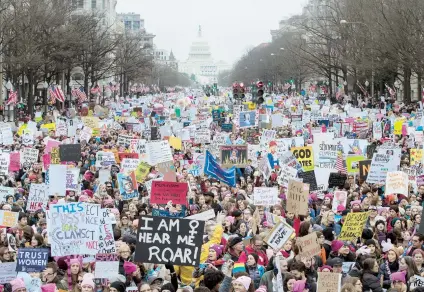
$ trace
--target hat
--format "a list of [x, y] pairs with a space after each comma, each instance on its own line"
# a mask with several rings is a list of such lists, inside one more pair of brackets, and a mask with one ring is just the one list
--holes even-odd
[[245, 289], [248, 290], [252, 280], [250, 280], [252, 279], [246, 276], [242, 276], [233, 281], [241, 284], [242, 284]]
[[21, 278], [17, 278], [15, 279], [11, 281], [10, 280], [11, 287], [12, 285], [12, 289], [11, 291], [13, 292], [19, 289], [25, 289], [26, 287], [24, 282]]
[[351, 202], [350, 203], [352, 209], [354, 205], [359, 205], [360, 206], [361, 205], [361, 201], [360, 200], [356, 200]]
[[214, 197], [215, 196], [214, 193], [210, 192], [206, 192], [202, 195], [207, 196]]
[[319, 272], [321, 272], [325, 269], [327, 269], [331, 271], [332, 272], [333, 271], [332, 267], [328, 265], [325, 265], [319, 268]]
[[391, 281], [400, 281], [405, 284], [406, 284], [405, 273], [406, 272], [394, 272], [396, 273], [392, 273], [390, 276]]
[[116, 281], [110, 284], [111, 289], [112, 288], [114, 288], [119, 292], [125, 292], [126, 290], [125, 284], [119, 281]]
[[242, 212], [239, 210], [234, 210], [232, 213], [233, 217], [238, 217], [242, 215]]
[[337, 252], [344, 246], [344, 242], [340, 240], [334, 240], [331, 245], [331, 248], [333, 252]]
[[395, 224], [397, 224], [395, 223], [401, 219], [397, 217], [395, 217], [395, 219], [394, 217], [390, 223], [393, 228]]
[[235, 219], [235, 218], [231, 216], [228, 216], [224, 219], [228, 220], [232, 225], [234, 223]]
[[90, 286], [93, 290], [95, 289], [95, 285], [93, 279], [94, 279], [94, 275], [89, 273], [88, 273], [83, 276], [83, 280], [81, 284], [81, 287], [86, 286]]
[[243, 241], [241, 237], [237, 236], [236, 236], [232, 238], [231, 238], [229, 242], [229, 245], [227, 245], [231, 248], [237, 244]]
[[338, 205], [337, 208], [337, 212], [343, 212], [345, 209], [346, 208], [342, 205]]
[[340, 267], [343, 265], [343, 260], [340, 258], [336, 257], [336, 258], [329, 259], [327, 262], [327, 264], [333, 268], [337, 266]]
[[365, 245], [368, 245], [366, 246], [372, 245], [377, 246], [376, 242], [374, 241], [376, 240], [370, 239], [369, 239], [365, 241]]
[[47, 224], [46, 219], [43, 218], [39, 220], [39, 223], [40, 225]]
[[130, 262], [126, 261], [125, 261], [123, 265], [124, 270], [126, 275], [127, 275], [131, 274], [137, 270], [137, 265], [134, 264]]
[[265, 285], [261, 285], [255, 292], [267, 292], [267, 287]]
[[214, 250], [216, 252], [217, 256], [218, 259], [222, 254], [223, 250], [223, 246], [222, 245], [212, 244], [209, 248], [210, 250]]
[[52, 283], [50, 283], [48, 284], [42, 285], [41, 287], [41, 291], [44, 292], [55, 292], [56, 290], [56, 284]]
[[276, 141], [272, 141], [269, 143], [269, 147], [277, 146], [277, 145]]
[[306, 281], [304, 280], [298, 280], [296, 281], [295, 282], [293, 288], [293, 292], [303, 292], [305, 288], [306, 284]]

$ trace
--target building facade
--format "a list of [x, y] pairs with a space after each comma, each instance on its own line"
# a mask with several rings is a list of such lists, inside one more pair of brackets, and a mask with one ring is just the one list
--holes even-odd
[[178, 68], [179, 72], [188, 74], [191, 78], [194, 76], [196, 81], [202, 84], [212, 84], [217, 82], [219, 72], [223, 71], [228, 69], [229, 67], [224, 61], [215, 62], [212, 56], [209, 44], [202, 36], [202, 31], [200, 25], [197, 37], [192, 43], [190, 47], [189, 55], [186, 61], [180, 62], [178, 64]]
[[109, 27], [113, 27], [116, 23], [116, 15], [117, 17], [116, 10], [117, 0], [72, 0], [75, 8], [75, 13], [82, 13], [87, 12], [98, 13], [102, 15], [102, 25]]
[[155, 61], [156, 63], [163, 66], [167, 66], [174, 69], [174, 70], [178, 70], [178, 63], [171, 49], [170, 53], [168, 50], [162, 49], [155, 49], [154, 51], [154, 55]]
[[153, 53], [154, 49], [154, 39], [155, 35], [147, 32], [144, 25], [145, 25], [144, 19], [141, 18], [140, 14], [132, 13], [123, 13], [117, 15], [118, 20], [125, 32], [136, 33], [142, 33], [142, 39], [141, 46], [145, 47], [149, 51], [146, 53]]

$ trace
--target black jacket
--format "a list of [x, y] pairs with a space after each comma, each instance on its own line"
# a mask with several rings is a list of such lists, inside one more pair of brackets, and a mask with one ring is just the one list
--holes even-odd
[[362, 279], [363, 291], [382, 292], [383, 292], [383, 290], [380, 284], [380, 280], [377, 278], [376, 274], [373, 274], [369, 272], [364, 272]]

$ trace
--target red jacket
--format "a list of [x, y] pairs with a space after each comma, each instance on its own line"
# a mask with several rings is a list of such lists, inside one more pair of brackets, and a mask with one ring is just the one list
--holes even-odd
[[265, 267], [268, 265], [268, 261], [269, 261], [265, 251], [263, 250], [255, 251], [252, 246], [253, 245], [248, 245], [247, 247], [246, 245], [245, 251], [242, 252], [239, 258], [239, 261], [237, 262], [241, 262], [246, 263], [247, 261], [248, 255], [254, 253], [258, 255], [258, 260], [257, 264]]

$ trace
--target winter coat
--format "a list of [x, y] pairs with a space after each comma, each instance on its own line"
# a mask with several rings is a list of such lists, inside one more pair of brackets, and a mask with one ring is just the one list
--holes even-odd
[[373, 274], [369, 272], [365, 272], [362, 277], [362, 278], [363, 291], [379, 292], [383, 292], [383, 290], [380, 284], [380, 280], [379, 280], [376, 275], [378, 274]]

